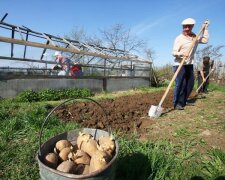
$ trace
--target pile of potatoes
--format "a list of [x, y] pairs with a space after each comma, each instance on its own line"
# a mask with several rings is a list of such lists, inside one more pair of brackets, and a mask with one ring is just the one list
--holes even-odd
[[75, 174], [80, 175], [84, 175], [101, 169], [105, 167], [110, 161], [113, 157], [116, 146], [115, 145], [115, 141], [112, 136], [105, 137], [103, 136], [96, 140], [94, 138], [91, 134], [83, 133], [79, 132], [79, 135], [77, 139], [76, 145], [72, 145], [71, 141], [66, 140], [62, 140], [58, 141], [55, 145], [54, 152], [49, 153], [45, 156], [44, 163], [48, 166], [52, 168], [62, 172]]

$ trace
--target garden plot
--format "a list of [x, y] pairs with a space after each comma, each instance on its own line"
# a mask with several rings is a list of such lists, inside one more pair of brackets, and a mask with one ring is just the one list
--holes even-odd
[[[211, 92], [205, 95], [200, 95], [192, 94], [191, 99], [195, 102], [195, 106], [186, 106], [185, 110], [181, 111], [177, 110], [173, 110], [172, 98], [174, 92], [170, 91], [162, 106], [164, 109], [164, 113], [158, 119], [150, 119], [147, 114], [151, 105], [157, 105], [159, 102], [164, 92], [160, 91], [161, 92], [135, 94], [130, 96], [123, 96], [118, 98], [99, 101], [102, 106], [108, 114], [107, 119], [105, 116], [101, 108], [90, 102], [77, 102], [63, 107], [56, 112], [57, 116], [63, 121], [74, 121], [80, 124], [84, 127], [97, 128], [107, 130], [108, 127], [115, 131], [125, 134], [135, 134], [142, 140], [152, 139], [150, 140], [166, 139], [176, 143], [183, 143], [185, 138], [185, 143], [191, 143], [193, 147], [203, 150], [207, 147], [215, 147], [225, 149], [225, 133], [223, 132], [225, 128], [225, 113], [223, 109], [225, 102], [225, 93]], [[204, 149], [201, 147], [204, 143]]]

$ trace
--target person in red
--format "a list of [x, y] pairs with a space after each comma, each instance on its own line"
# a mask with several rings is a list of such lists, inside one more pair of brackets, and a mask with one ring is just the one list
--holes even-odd
[[55, 59], [55, 60], [61, 67], [64, 72], [63, 75], [69, 76], [70, 74], [71, 64], [71, 60], [63, 56], [62, 55], [60, 52], [56, 51], [54, 55]]
[[74, 66], [73, 64], [70, 71], [71, 76], [75, 77], [79, 77], [83, 76], [83, 74], [81, 64], [75, 63], [74, 62]]

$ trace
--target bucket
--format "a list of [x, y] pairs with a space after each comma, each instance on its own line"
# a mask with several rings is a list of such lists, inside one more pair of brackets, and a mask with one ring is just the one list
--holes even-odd
[[88, 174], [82, 175], [71, 174], [62, 172], [55, 169], [51, 168], [44, 164], [44, 159], [47, 154], [54, 151], [53, 150], [54, 148], [56, 143], [60, 140], [66, 140], [70, 141], [74, 146], [80, 131], [81, 132], [87, 133], [91, 134], [97, 141], [101, 136], [112, 136], [111, 133], [103, 130], [98, 129], [86, 128], [72, 130], [55, 136], [44, 143], [42, 145], [42, 140], [41, 142], [44, 127], [48, 120], [50, 115], [57, 109], [64, 104], [70, 101], [72, 101], [78, 99], [86, 99], [91, 101], [97, 104], [103, 111], [107, 119], [106, 111], [105, 113], [105, 111], [99, 103], [89, 98], [74, 98], [66, 101], [57, 106], [48, 114], [43, 123], [41, 129], [39, 139], [39, 150], [36, 156], [37, 161], [38, 161], [40, 177], [43, 180], [64, 180], [79, 179], [94, 180], [113, 179], [114, 177], [114, 172], [115, 162], [118, 155], [119, 150], [118, 141], [115, 140], [115, 146], [116, 146], [113, 158], [111, 160], [105, 167], [101, 169]]

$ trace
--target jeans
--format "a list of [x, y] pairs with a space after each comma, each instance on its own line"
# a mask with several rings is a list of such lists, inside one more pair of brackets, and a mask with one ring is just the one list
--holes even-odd
[[[174, 93], [174, 97], [173, 101], [174, 107], [178, 104], [182, 106], [183, 108], [186, 104], [187, 100], [191, 93], [193, 89], [194, 85], [194, 78], [193, 65], [184, 65], [181, 69], [177, 76], [175, 80], [176, 85], [175, 86]], [[173, 66], [173, 69], [175, 73], [178, 67], [178, 66]]]

